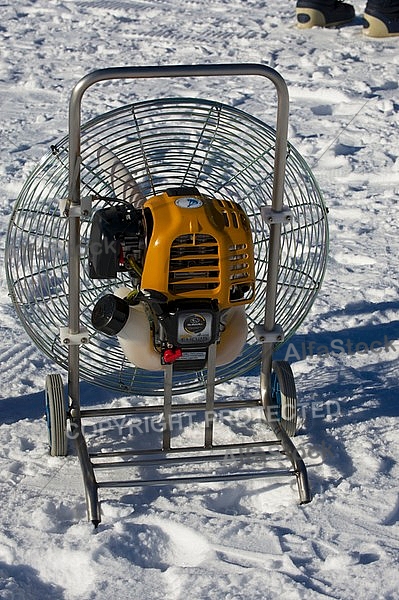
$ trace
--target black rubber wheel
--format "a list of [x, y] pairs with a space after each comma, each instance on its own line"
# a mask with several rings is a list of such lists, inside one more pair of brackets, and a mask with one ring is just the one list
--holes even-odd
[[45, 395], [46, 417], [48, 428], [50, 451], [50, 456], [66, 456], [67, 452], [66, 417], [63, 382], [60, 374], [51, 374], [46, 377], [45, 386]]
[[297, 400], [295, 383], [290, 364], [287, 361], [280, 360], [272, 362], [271, 385], [272, 405], [277, 407], [277, 417], [281, 426], [286, 432], [288, 436], [293, 437], [297, 429]]

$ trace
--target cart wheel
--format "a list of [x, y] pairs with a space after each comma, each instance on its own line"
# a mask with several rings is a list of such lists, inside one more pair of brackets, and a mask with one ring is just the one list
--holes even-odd
[[66, 456], [67, 452], [66, 417], [63, 383], [62, 378], [59, 374], [51, 374], [46, 377], [45, 386], [45, 395], [46, 417], [48, 428], [50, 451], [51, 456]]
[[294, 378], [290, 365], [287, 361], [279, 360], [272, 363], [271, 383], [272, 405], [277, 405], [278, 409], [278, 418], [281, 426], [286, 432], [288, 436], [292, 437], [295, 435], [297, 426], [297, 403], [296, 390]]

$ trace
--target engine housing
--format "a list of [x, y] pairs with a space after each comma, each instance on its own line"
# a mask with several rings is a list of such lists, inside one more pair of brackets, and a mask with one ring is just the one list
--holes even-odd
[[242, 208], [236, 203], [229, 200], [211, 198], [200, 194], [196, 188], [182, 189], [169, 189], [147, 200], [143, 206], [151, 213], [152, 223], [152, 230], [147, 249], [141, 280], [141, 289], [155, 289], [164, 294], [171, 300], [182, 298], [202, 298], [217, 299], [221, 309], [250, 302], [254, 299], [255, 283], [253, 247], [249, 220]]
[[[92, 323], [96, 329], [108, 335], [117, 335], [127, 357], [133, 357], [136, 366], [152, 364], [164, 365], [173, 362], [176, 370], [201, 370], [207, 365], [209, 345], [217, 342], [217, 365], [232, 360], [240, 351], [246, 339], [246, 323], [244, 305], [253, 301], [255, 288], [253, 245], [248, 217], [238, 204], [229, 200], [211, 198], [203, 195], [195, 188], [172, 188], [146, 200], [139, 209], [126, 204], [120, 204], [101, 209], [93, 217], [89, 246], [89, 265], [91, 278], [115, 278], [118, 272], [128, 271], [132, 282], [132, 290], [105, 296], [99, 300], [93, 310]], [[147, 336], [151, 343], [151, 351], [143, 341]], [[228, 345], [235, 348], [234, 353], [227, 349]], [[136, 348], [139, 339], [141, 352]], [[134, 308], [139, 306], [143, 309], [137, 312]]]

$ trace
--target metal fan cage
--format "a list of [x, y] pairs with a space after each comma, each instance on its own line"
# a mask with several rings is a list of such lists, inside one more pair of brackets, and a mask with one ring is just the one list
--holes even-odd
[[[147, 197], [164, 191], [167, 187], [196, 186], [203, 193], [217, 198], [234, 200], [242, 205], [251, 222], [256, 256], [256, 299], [247, 309], [249, 332], [244, 350], [234, 362], [216, 369], [216, 384], [247, 373], [260, 364], [261, 346], [255, 341], [254, 324], [263, 323], [267, 289], [266, 280], [269, 230], [261, 215], [261, 207], [271, 204], [276, 133], [273, 128], [241, 110], [218, 102], [193, 99], [173, 98], [140, 102], [105, 113], [87, 122], [81, 129], [81, 196], [92, 196], [94, 211], [121, 195], [123, 183], [110, 185], [110, 177], [97, 162], [97, 148], [102, 145], [112, 151], [132, 174]], [[11, 218], [6, 245], [8, 286], [12, 299], [22, 323], [37, 346], [62, 367], [67, 367], [68, 350], [60, 341], [59, 328], [68, 322], [68, 219], [61, 215], [60, 202], [68, 197], [68, 136], [56, 144], [31, 173], [18, 198]], [[320, 191], [308, 166], [293, 146], [289, 144], [286, 166], [284, 204], [292, 210], [293, 219], [282, 226], [282, 236], [276, 307], [276, 322], [282, 326], [286, 339], [292, 335], [306, 316], [319, 289], [325, 269], [328, 241], [326, 210]], [[127, 361], [116, 339], [106, 337], [94, 330], [91, 324], [92, 307], [101, 295], [129, 282], [123, 273], [114, 280], [91, 280], [88, 275], [88, 241], [91, 224], [89, 216], [81, 221], [81, 325], [89, 331], [89, 342], [80, 347], [81, 376], [88, 381], [118, 391], [140, 395], [163, 395], [163, 373], [138, 369]], [[206, 384], [206, 372], [183, 373], [174, 374], [174, 393], [184, 393], [202, 389]]]

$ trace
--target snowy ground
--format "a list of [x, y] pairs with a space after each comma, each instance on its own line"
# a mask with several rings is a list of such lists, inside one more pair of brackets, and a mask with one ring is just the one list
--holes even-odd
[[[96, 533], [86, 519], [83, 489], [76, 457], [50, 458], [47, 449], [42, 393], [44, 377], [54, 366], [41, 356], [24, 333], [10, 306], [2, 267], [0, 278], [1, 395], [0, 408], [0, 598], [9, 600], [172, 599], [248, 600], [318, 598], [381, 600], [399, 598], [399, 496], [398, 369], [399, 331], [398, 268], [399, 242], [397, 217], [399, 197], [398, 101], [399, 41], [363, 39], [360, 22], [363, 1], [354, 1], [358, 17], [355, 25], [337, 30], [297, 31], [294, 26], [294, 1], [185, 0], [95, 1], [18, 0], [1, 2], [0, 63], [1, 149], [0, 176], [1, 248], [14, 201], [30, 171], [49, 146], [66, 133], [69, 92], [79, 78], [96, 67], [229, 62], [260, 62], [278, 69], [287, 82], [291, 99], [290, 140], [312, 166], [330, 208], [331, 254], [324, 287], [304, 325], [280, 353], [292, 362], [300, 399], [302, 425], [296, 442], [307, 463], [314, 500], [299, 508], [295, 491], [288, 483], [261, 481], [168, 488], [148, 488], [143, 493], [104, 492], [103, 522]], [[260, 118], [274, 115], [266, 94], [250, 84], [243, 90], [232, 81], [196, 81], [192, 94], [244, 105]], [[131, 88], [122, 87], [89, 100], [85, 109], [89, 117], [130, 101], [170, 93], [166, 83], [143, 81]], [[221, 387], [218, 396], [235, 396], [258, 389], [257, 377], [249, 377]], [[112, 394], [83, 384], [85, 402], [115, 402]]]

